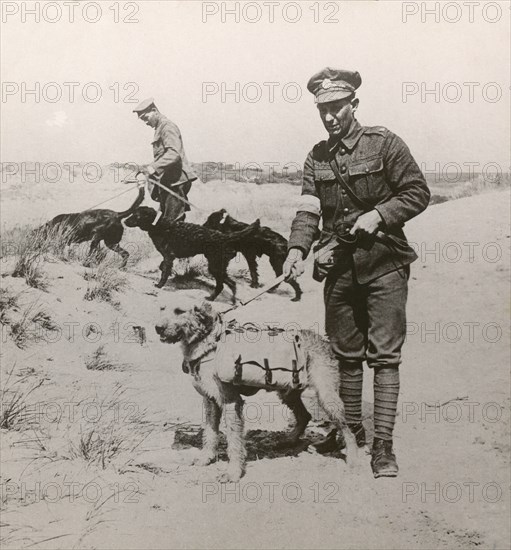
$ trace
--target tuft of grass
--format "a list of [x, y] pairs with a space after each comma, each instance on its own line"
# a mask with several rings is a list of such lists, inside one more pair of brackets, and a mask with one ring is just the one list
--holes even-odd
[[118, 269], [113, 267], [107, 262], [103, 262], [85, 271], [83, 275], [88, 284], [84, 299], [90, 301], [94, 300], [107, 302], [115, 306], [119, 304], [113, 300], [113, 292], [119, 292], [125, 290], [128, 285], [128, 280]]
[[23, 383], [31, 378], [31, 374], [24, 375], [17, 380], [11, 381], [15, 366], [14, 364], [3, 386], [0, 390], [0, 429], [15, 430], [19, 431], [31, 428], [35, 417], [35, 411], [30, 413], [31, 409], [28, 400], [29, 395], [41, 386], [45, 380], [39, 379], [24, 387]]
[[98, 408], [101, 412], [100, 417], [79, 426], [79, 432], [75, 438], [70, 439], [69, 444], [71, 458], [80, 458], [91, 464], [97, 464], [104, 470], [111, 464], [123, 468], [134, 460], [142, 443], [154, 430], [154, 423], [147, 421], [147, 410], [139, 410], [138, 405], [125, 399], [125, 390], [121, 385], [117, 385], [111, 393], [98, 403]]
[[106, 371], [122, 371], [131, 366], [126, 363], [122, 363], [115, 361], [108, 357], [104, 345], [100, 345], [94, 352], [85, 358], [85, 365], [87, 370]]
[[44, 226], [34, 229], [27, 226], [18, 227], [8, 232], [3, 238], [5, 245], [2, 251], [2, 256], [15, 256], [16, 262], [12, 273], [12, 277], [20, 277], [25, 279], [27, 285], [44, 291], [47, 290], [48, 282], [41, 266], [46, 261], [52, 261], [65, 258], [65, 248], [69, 241], [70, 228], [61, 225], [48, 229]]
[[24, 308], [17, 320], [15, 320], [7, 315], [2, 315], [2, 323], [9, 327], [11, 337], [18, 348], [25, 349], [30, 342], [39, 340], [42, 336], [42, 331], [53, 331], [58, 330], [58, 325], [52, 320], [50, 316], [40, 305], [37, 298]]
[[18, 296], [11, 293], [10, 289], [4, 288], [0, 288], [0, 323], [4, 325], [8, 325], [10, 321], [9, 313], [12, 311], [16, 311], [19, 309], [18, 300]]

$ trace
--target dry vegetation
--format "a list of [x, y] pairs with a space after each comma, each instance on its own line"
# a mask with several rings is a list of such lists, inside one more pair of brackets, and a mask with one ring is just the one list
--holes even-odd
[[87, 289], [83, 299], [90, 301], [95, 300], [108, 302], [117, 307], [118, 305], [114, 298], [114, 293], [122, 292], [128, 287], [128, 281], [125, 275], [117, 268], [105, 261], [96, 264], [96, 266], [86, 270], [82, 275], [87, 283]]
[[[201, 294], [197, 279], [210, 279], [203, 257], [174, 262], [174, 287], [156, 293], [152, 285], [157, 279], [157, 266], [161, 260], [144, 232], [127, 228], [122, 244], [131, 254], [126, 270], [120, 271], [118, 255], [103, 249], [93, 258], [88, 255], [89, 243], [68, 246], [65, 229], [44, 236], [35, 231], [36, 224], [11, 228], [2, 233], [0, 307], [0, 322], [6, 353], [2, 358], [0, 428], [3, 441], [2, 457], [5, 462], [1, 478], [2, 547], [98, 548], [90, 540], [109, 523], [110, 514], [121, 506], [118, 496], [107, 489], [118, 483], [121, 491], [136, 479], [129, 495], [139, 499], [147, 486], [154, 492], [165, 480], [165, 490], [178, 484], [183, 469], [189, 475], [183, 483], [186, 499], [199, 482], [197, 469], [190, 472], [177, 461], [170, 475], [158, 477], [164, 467], [138, 461], [141, 454], [161, 450], [165, 458], [172, 451], [165, 437], [169, 427], [189, 423], [173, 416], [190, 394], [180, 395], [183, 387], [173, 388], [174, 375], [181, 376], [180, 352], [155, 342], [153, 325], [162, 302], [172, 300], [173, 293], [184, 288], [182, 295], [191, 301]], [[287, 236], [299, 197], [299, 186], [236, 184], [229, 182], [214, 182], [194, 185], [192, 200], [205, 210], [191, 212], [189, 220], [201, 224], [210, 211], [227, 206], [231, 215], [248, 223], [258, 218], [265, 224]], [[64, 480], [76, 481], [81, 489], [88, 483], [98, 483], [103, 491], [102, 498], [92, 501], [79, 492], [71, 506], [70, 494], [63, 491], [57, 500], [44, 496], [41, 503], [26, 502], [17, 491], [11, 491], [9, 483], [55, 483]], [[509, 176], [491, 183], [479, 178], [442, 194], [440, 188], [434, 188], [435, 202], [509, 187]], [[45, 212], [44, 189], [11, 186], [9, 194], [23, 193], [19, 211], [27, 211], [27, 201], [33, 201], [34, 211]], [[90, 206], [90, 190], [79, 188], [58, 199], [57, 206], [64, 212], [80, 210], [65, 200], [82, 201], [82, 209]], [[78, 323], [75, 341], [63, 337], [50, 346], [41, 339], [41, 334], [57, 333], [65, 320]], [[109, 184], [97, 187], [97, 203], [115, 193]], [[244, 261], [230, 264], [237, 277], [249, 279]], [[121, 328], [131, 323], [131, 329], [142, 331], [145, 321], [149, 340], [141, 332], [138, 338]], [[122, 330], [116, 342], [109, 327], [115, 321]], [[39, 411], [61, 411], [55, 420]], [[18, 219], [15, 202], [10, 210], [14, 219]], [[249, 284], [239, 284], [242, 292]], [[280, 303], [288, 304], [287, 294]], [[175, 507], [188, 503], [175, 501]], [[63, 414], [75, 409], [76, 415]], [[91, 320], [100, 326], [94, 330]], [[120, 211], [125, 205], [114, 206]]]

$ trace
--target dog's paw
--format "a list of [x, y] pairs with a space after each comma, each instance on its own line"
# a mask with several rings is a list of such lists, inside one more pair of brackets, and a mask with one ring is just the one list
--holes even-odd
[[216, 460], [216, 455], [209, 455], [205, 456], [200, 456], [192, 460], [191, 465], [200, 467], [204, 467], [209, 465], [215, 462]]
[[157, 288], [162, 288], [164, 285], [164, 283], [158, 282], [159, 283], [155, 283], [154, 286]]
[[223, 473], [219, 475], [217, 479], [219, 483], [235, 483], [239, 482], [242, 476], [242, 470], [227, 470], [229, 471]]
[[263, 285], [259, 283], [253, 282], [252, 282], [250, 286], [252, 288], [261, 288]]
[[301, 295], [298, 295], [291, 299], [292, 302], [297, 302], [301, 301]]

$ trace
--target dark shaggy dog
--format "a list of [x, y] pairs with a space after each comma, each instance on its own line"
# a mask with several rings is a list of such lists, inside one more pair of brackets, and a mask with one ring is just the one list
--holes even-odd
[[236, 295], [236, 283], [227, 276], [227, 267], [229, 263], [235, 256], [243, 239], [259, 229], [260, 224], [258, 220], [240, 232], [228, 235], [202, 226], [186, 222], [169, 222], [161, 219], [156, 225], [153, 225], [157, 212], [151, 207], [139, 207], [124, 223], [129, 227], [138, 227], [147, 232], [153, 243], [164, 259], [160, 266], [162, 272], [160, 280], [156, 285], [159, 289], [164, 285], [170, 275], [175, 258], [184, 258], [202, 254], [206, 257], [209, 271], [216, 281], [216, 286], [209, 300], [214, 300], [223, 289], [225, 282], [232, 292], [234, 304]]
[[144, 188], [140, 188], [137, 198], [128, 210], [117, 212], [107, 209], [100, 209], [88, 210], [78, 213], [60, 214], [34, 231], [34, 238], [43, 239], [49, 236], [60, 227], [63, 229], [63, 234], [66, 244], [78, 243], [92, 241], [89, 252], [90, 256], [97, 250], [101, 241], [110, 249], [119, 254], [122, 258], [124, 267], [128, 260], [130, 254], [119, 245], [124, 233], [124, 229], [121, 220], [131, 215], [142, 202], [144, 198]]
[[[203, 396], [206, 415], [202, 455], [198, 462], [199, 465], [208, 465], [216, 460], [220, 419], [223, 411], [226, 411], [225, 417], [229, 464], [227, 473], [221, 476], [220, 481], [225, 482], [231, 481], [237, 482], [245, 472], [246, 451], [243, 433], [243, 402], [242, 395], [253, 395], [260, 388], [223, 382], [219, 379], [213, 361], [205, 361], [207, 357], [212, 357], [217, 348], [222, 328], [222, 320], [219, 314], [215, 313], [210, 304], [205, 303], [187, 311], [176, 309], [173, 317], [161, 321], [155, 328], [162, 342], [170, 344], [180, 342], [183, 352], [184, 364], [195, 366], [190, 378], [196, 390]], [[315, 391], [318, 401], [345, 439], [347, 460], [351, 467], [356, 451], [353, 434], [346, 428], [343, 403], [339, 396], [340, 378], [338, 363], [331, 351], [329, 342], [310, 330], [300, 330], [302, 347], [306, 355], [307, 386]], [[303, 433], [311, 417], [301, 399], [302, 389], [278, 390], [279, 398], [292, 410], [296, 420], [296, 426], [290, 434], [289, 438], [291, 442], [296, 442]]]
[[[281, 275], [283, 271], [283, 265], [287, 255], [287, 241], [283, 236], [267, 227], [263, 226], [251, 235], [242, 242], [239, 249], [245, 258], [248, 264], [252, 280], [251, 286], [255, 288], [259, 287], [258, 273], [257, 268], [257, 258], [263, 255], [267, 255], [271, 265], [277, 277]], [[226, 210], [222, 209], [211, 214], [203, 225], [205, 226], [226, 233], [230, 233], [242, 230], [246, 228], [247, 224], [236, 220], [227, 214]], [[295, 296], [291, 301], [299, 301], [303, 292], [296, 281], [289, 281], [295, 292]]]

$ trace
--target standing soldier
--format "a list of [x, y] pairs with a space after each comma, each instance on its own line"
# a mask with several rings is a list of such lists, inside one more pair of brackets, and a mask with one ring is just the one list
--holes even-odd
[[362, 82], [358, 72], [326, 68], [309, 79], [308, 89], [315, 97], [320, 117], [330, 138], [315, 145], [305, 161], [303, 176], [302, 201], [292, 225], [284, 274], [294, 279], [304, 272], [303, 261], [308, 254], [322, 218], [322, 229], [314, 266], [314, 279], [325, 280], [324, 294], [326, 331], [339, 364], [341, 375], [341, 397], [345, 405], [347, 422], [353, 432], [360, 447], [366, 444], [364, 428], [362, 424], [362, 402], [363, 360], [374, 370], [374, 435], [371, 464], [375, 477], [395, 477], [399, 471], [393, 449], [393, 436], [399, 389], [399, 368], [406, 327], [405, 312], [409, 266], [417, 257], [407, 242], [402, 229], [405, 222], [422, 212], [428, 206], [430, 194], [424, 177], [406, 145], [400, 138], [384, 127], [362, 127], [354, 115], [360, 103], [354, 94]]
[[[185, 220], [185, 213], [191, 209], [186, 202], [191, 183], [197, 179], [187, 160], [180, 131], [178, 126], [161, 114], [155, 105], [153, 97], [143, 101], [133, 110], [145, 124], [155, 129], [154, 137], [152, 142], [154, 161], [142, 169], [150, 185], [152, 199], [160, 203], [161, 216], [169, 222]], [[172, 192], [166, 192], [154, 183], [160, 184]]]

